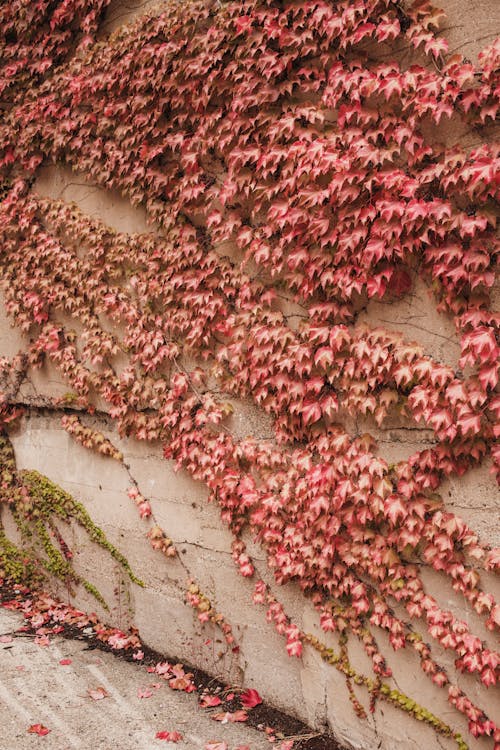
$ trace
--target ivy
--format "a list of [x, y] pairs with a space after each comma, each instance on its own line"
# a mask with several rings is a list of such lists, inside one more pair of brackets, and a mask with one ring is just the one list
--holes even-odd
[[104, 10], [110, 0], [39, 0], [34, 3], [29, 0], [16, 0], [2, 5], [0, 9], [0, 23], [2, 30], [2, 57], [0, 65], [0, 95], [3, 105], [17, 101], [34, 85], [42, 81], [79, 45], [84, 47], [91, 43]]
[[45, 579], [47, 573], [59, 579], [69, 587], [73, 584], [80, 584], [107, 609], [107, 605], [102, 595], [92, 583], [80, 577], [72, 566], [73, 553], [61, 534], [57, 521], [67, 524], [75, 522], [85, 529], [90, 539], [108, 552], [112, 558], [122, 566], [134, 583], [144, 585], [133, 573], [127, 560], [109, 541], [100, 528], [96, 526], [82, 504], [75, 501], [73, 497], [37, 471], [20, 471], [16, 468], [14, 452], [6, 435], [0, 437], [0, 469], [2, 480], [0, 500], [9, 510], [21, 536], [23, 545], [19, 548], [8, 539], [0, 521], [0, 571], [2, 576], [14, 582], [33, 585], [38, 588]]
[[[500, 626], [500, 606], [483, 586], [482, 573], [498, 570], [500, 559], [461, 519], [448, 511], [438, 492], [443, 482], [491, 460], [493, 473], [500, 479], [498, 368], [499, 316], [490, 309], [499, 249], [496, 232], [499, 150], [489, 129], [498, 114], [500, 45], [497, 41], [479, 55], [477, 66], [449, 52], [439, 32], [444, 14], [422, 0], [405, 9], [391, 0], [210, 2], [203, 0], [144, 19], [81, 51], [44, 81], [35, 69], [26, 96], [16, 95], [1, 127], [0, 161], [6, 194], [0, 205], [0, 267], [8, 313], [30, 341], [23, 356], [0, 362], [2, 390], [11, 395], [26, 369], [50, 360], [68, 381], [71, 404], [91, 414], [99, 397], [123, 436], [163, 443], [165, 456], [205, 485], [235, 538], [231, 555], [243, 577], [257, 576], [241, 535], [246, 531], [263, 546], [277, 583], [295, 582], [316, 607], [323, 631], [337, 633], [341, 652], [332, 654], [293, 624], [259, 578], [254, 595], [285, 640], [289, 656], [300, 656], [306, 643], [342, 671], [357, 714], [365, 715], [352, 684], [366, 687], [372, 711], [377, 699], [388, 700], [466, 746], [460, 734], [391, 686], [392, 668], [376, 637], [383, 630], [393, 649], [412, 648], [429, 680], [446, 691], [450, 704], [467, 718], [470, 733], [500, 741], [499, 730], [439, 662], [439, 648], [453, 652], [457, 672], [469, 673], [489, 689], [498, 680], [499, 658], [468, 625], [427, 593], [421, 568], [432, 568], [447, 581], [492, 632]], [[418, 273], [432, 290], [438, 311], [454, 320], [462, 351], [456, 367], [441, 364], [398, 333], [359, 324], [358, 317], [372, 299], [394, 301], [409, 292]], [[29, 185], [40, 164], [63, 163], [144, 206], [158, 233], [122, 235], [65, 203], [37, 197]], [[343, 425], [349, 415], [381, 428], [392, 416], [432, 431], [433, 444], [394, 466], [379, 456], [371, 435], [350, 435]], [[234, 399], [251, 399], [273, 421], [273, 440], [237, 439], [230, 428]], [[105, 437], [70, 415], [63, 426], [84, 445], [122, 461], [122, 456]], [[372, 661], [373, 677], [357, 675], [347, 659], [347, 640], [358, 639]], [[443, 143], [449, 118], [474, 131], [480, 144], [472, 148]], [[194, 583], [187, 599], [202, 615], [220, 616]], [[171, 540], [156, 525], [149, 532], [151, 544], [169, 556], [176, 553]], [[150, 504], [134, 485], [129, 492], [143, 518], [151, 516]], [[98, 543], [106, 544], [77, 505], [70, 510]], [[410, 49], [408, 66], [388, 58], [397, 45]], [[104, 3], [78, 3], [79, 11], [96, 19]], [[299, 323], [286, 313], [283, 299], [297, 304]], [[46, 30], [55, 62], [65, 56]], [[19, 7], [12, 23], [23, 29]], [[30, 491], [41, 488], [29, 474]]]

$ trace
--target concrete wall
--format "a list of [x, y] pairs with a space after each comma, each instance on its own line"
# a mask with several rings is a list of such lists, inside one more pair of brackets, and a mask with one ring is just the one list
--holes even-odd
[[[206, 490], [183, 473], [175, 473], [171, 464], [162, 458], [161, 446], [119, 439], [111, 420], [101, 411], [84, 423], [101, 431], [124, 453], [125, 465], [98, 455], [77, 444], [60, 425], [60, 414], [49, 405], [52, 398], [64, 395], [69, 390], [53, 367], [30, 373], [19, 394], [28, 409], [12, 439], [19, 468], [38, 469], [82, 501], [97, 524], [128, 559], [134, 572], [146, 582], [144, 589], [127, 582], [120, 567], [111, 563], [76, 527], [71, 530], [76, 569], [98, 586], [112, 607], [107, 614], [82, 590], [72, 600], [80, 607], [97, 611], [100, 616], [123, 628], [134, 623], [147, 644], [233, 682], [257, 688], [264, 698], [319, 728], [329, 725], [340, 741], [350, 747], [389, 750], [402, 748], [453, 748], [456, 744], [381, 701], [366, 721], [360, 721], [350, 704], [342, 675], [323, 663], [316, 652], [306, 647], [302, 660], [287, 657], [283, 640], [266, 621], [264, 610], [252, 604], [253, 583], [240, 577], [230, 558], [231, 535], [221, 524], [217, 507], [206, 502]], [[392, 306], [372, 301], [362, 320], [403, 332], [408, 340], [418, 341], [430, 356], [454, 366], [459, 358], [459, 344], [452, 322], [436, 312], [424, 285], [417, 280], [411, 294]], [[149, 231], [145, 215], [118, 195], [103, 191], [64, 169], [49, 168], [41, 172], [34, 189], [39, 194], [76, 202], [85, 212], [122, 231]], [[500, 529], [491, 522], [499, 508], [498, 490], [486, 466], [450, 481], [441, 489], [448, 508], [461, 516], [490, 544], [500, 544]], [[447, 0], [449, 46], [473, 57], [500, 29], [500, 7], [494, 2], [468, 2]], [[405, 650], [392, 657], [395, 685], [468, 736], [466, 724], [446, 702], [446, 692], [432, 685], [422, 674], [414, 655]], [[320, 629], [314, 609], [293, 586], [275, 587], [263, 553], [248, 540], [259, 575], [269, 582], [300, 628], [329, 640]], [[240, 652], [228, 650], [214, 625], [201, 625], [192, 609], [183, 603], [186, 581], [192, 577], [232, 626]], [[395, 423], [375, 432], [381, 455], [396, 462], [431, 443], [430, 431]], [[140, 519], [126, 492], [132, 477], [149, 500], [158, 523], [173, 540], [180, 555], [169, 560], [151, 549], [145, 536], [149, 525]], [[444, 606], [472, 624], [487, 643], [492, 638], [452, 590], [448, 591], [437, 574], [427, 574], [427, 585]], [[233, 417], [233, 428], [241, 434], [269, 435], [269, 425], [253, 407], [240, 403]], [[0, 356], [12, 356], [27, 345], [18, 331], [12, 329], [0, 304]], [[110, 8], [107, 31], [158, 3], [127, 3], [116, 0]], [[482, 689], [465, 674], [458, 680], [474, 701], [495, 715], [495, 695]], [[349, 653], [354, 666], [369, 669], [364, 652], [353, 644]], [[472, 749], [492, 748], [492, 741], [471, 739]], [[453, 672], [453, 659], [438, 650], [441, 662]], [[377, 635], [386, 652], [392, 651], [382, 632]], [[494, 592], [495, 582], [489, 579], [486, 588]]]

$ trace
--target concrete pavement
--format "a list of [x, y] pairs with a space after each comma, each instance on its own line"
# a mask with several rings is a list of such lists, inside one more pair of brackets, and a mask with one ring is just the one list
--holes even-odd
[[[38, 645], [32, 635], [14, 633], [23, 623], [22, 615], [0, 608], [0, 747], [4, 750], [26, 750], [34, 747], [49, 750], [106, 750], [203, 749], [209, 741], [226, 742], [228, 750], [246, 746], [251, 750], [272, 749], [264, 734], [243, 723], [221, 723], [210, 718], [210, 713], [221, 709], [203, 709], [198, 706], [199, 694], [173, 690], [155, 674], [148, 673], [145, 666], [124, 661], [110, 653], [87, 649], [85, 641], [67, 639], [60, 636], [51, 636], [49, 646]], [[156, 738], [156, 732], [176, 731], [183, 735], [183, 739], [175, 743]], [[39, 724], [51, 730], [48, 734], [42, 735], [27, 732], [30, 726]], [[95, 700], [103, 692], [105, 697]]]

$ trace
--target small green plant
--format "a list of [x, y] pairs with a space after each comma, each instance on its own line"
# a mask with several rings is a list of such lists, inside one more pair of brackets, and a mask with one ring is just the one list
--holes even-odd
[[68, 586], [81, 585], [107, 609], [107, 604], [96, 586], [83, 578], [76, 572], [72, 564], [73, 554], [62, 535], [58, 525], [76, 523], [86, 531], [91, 541], [107, 551], [112, 558], [122, 567], [132, 582], [142, 586], [143, 582], [133, 573], [127, 560], [107, 538], [103, 531], [96, 525], [82, 504], [77, 501], [67, 492], [36, 470], [17, 470], [13, 448], [7, 437], [3, 434], [0, 438], [0, 477], [2, 484], [0, 491], [0, 502], [9, 509], [25, 546], [19, 548], [7, 537], [0, 520], [0, 573], [16, 582], [39, 584], [48, 575], [57, 578]]

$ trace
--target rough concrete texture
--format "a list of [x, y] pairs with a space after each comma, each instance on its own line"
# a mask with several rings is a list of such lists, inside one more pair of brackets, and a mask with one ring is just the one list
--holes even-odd
[[[146, 667], [122, 661], [112, 654], [86, 649], [85, 642], [52, 637], [49, 647], [35, 645], [33, 637], [15, 633], [22, 623], [22, 616], [0, 608], [0, 635], [13, 635], [13, 641], [0, 644], [0, 719], [1, 733], [0, 746], [6, 750], [37, 748], [42, 747], [52, 750], [91, 750], [95, 749], [150, 750], [157, 748], [188, 750], [204, 747], [211, 740], [226, 741], [230, 748], [245, 744], [256, 750], [270, 746], [260, 731], [243, 724], [214, 722], [208, 711], [198, 708], [198, 695], [173, 690], [146, 671]], [[155, 738], [157, 732], [176, 730], [184, 737], [176, 744]], [[41, 724], [51, 731], [42, 737], [27, 731], [33, 724]], [[94, 700], [87, 691], [103, 687], [108, 695], [100, 700]], [[152, 693], [149, 697], [139, 698], [138, 690]], [[71, 659], [71, 664], [61, 665], [60, 659]]]
[[[89, 595], [79, 590], [73, 603], [122, 628], [134, 623], [149, 646], [192, 662], [216, 676], [258, 688], [264, 698], [319, 728], [329, 723], [340, 741], [353, 748], [385, 750], [409, 749], [450, 750], [456, 745], [388, 705], [380, 703], [365, 722], [356, 717], [342, 677], [307, 647], [302, 660], [288, 658], [282, 640], [265, 620], [264, 611], [251, 603], [252, 583], [239, 577], [230, 559], [231, 534], [222, 526], [217, 507], [207, 504], [205, 490], [162, 458], [160, 446], [119, 439], [104, 412], [85, 422], [107, 435], [125, 456], [125, 466], [87, 450], [74, 442], [60, 425], [60, 414], [47, 408], [50, 398], [62, 396], [68, 389], [54, 368], [45, 368], [31, 373], [19, 396], [31, 406], [12, 438], [19, 468], [38, 469], [82, 501], [94, 520], [128, 559], [135, 573], [147, 584], [142, 588], [131, 584], [107, 554], [97, 549], [78, 528], [69, 532], [77, 570], [96, 585], [110, 603], [110, 612], [103, 612]], [[147, 701], [136, 699], [136, 685], [145, 683], [141, 671], [107, 657], [82, 654], [80, 645], [64, 641], [44, 651], [26, 640], [0, 653], [3, 667], [0, 694], [5, 747], [32, 747], [39, 739], [25, 733], [26, 726], [39, 720], [54, 728], [45, 745], [56, 750], [72, 747], [152, 748], [163, 744], [152, 739], [166, 716], [166, 688]], [[415, 278], [412, 292], [394, 306], [372, 301], [359, 321], [401, 331], [408, 341], [418, 341], [430, 356], [456, 367], [459, 356], [459, 341], [454, 327], [446, 317], [437, 313], [424, 284]], [[151, 231], [144, 213], [118, 194], [100, 190], [67, 169], [43, 169], [34, 188], [39, 194], [76, 202], [82, 210], [121, 231]], [[442, 492], [450, 511], [458, 513], [486, 541], [499, 544], [499, 531], [491, 521], [499, 514], [498, 490], [486, 466], [462, 478], [449, 480]], [[473, 57], [498, 34], [500, 26], [500, 4], [494, 0], [445, 0], [440, 3], [448, 13], [447, 35], [451, 49]], [[392, 657], [395, 685], [467, 735], [466, 725], [448, 705], [443, 692], [424, 678], [412, 654], [405, 650]], [[380, 454], [392, 461], [402, 460], [432, 442], [430, 431], [396, 422], [379, 430], [372, 424], [346, 420], [351, 432], [370, 431], [378, 441]], [[183, 603], [187, 578], [195, 578], [216, 607], [232, 625], [240, 653], [228, 652], [213, 625], [201, 625], [192, 609]], [[156, 518], [179, 550], [178, 558], [167, 560], [151, 549], [145, 537], [148, 528], [126, 493], [133, 475], [143, 495], [150, 500]], [[275, 591], [300, 628], [329, 640], [319, 629], [316, 612], [291, 585]], [[213, 729], [191, 730], [191, 697], [181, 695], [182, 706], [168, 709], [176, 719], [171, 726], [186, 734], [188, 742], [177, 747], [201, 747], [201, 741], [217, 736]], [[447, 590], [438, 576], [428, 575], [427, 584], [441, 603], [474, 625], [488, 643], [492, 640], [452, 590]], [[269, 436], [269, 425], [258, 411], [246, 404], [238, 404], [232, 426], [239, 435]], [[113, 0], [105, 31], [111, 31], [145, 11], [162, 7], [165, 3]], [[26, 345], [22, 336], [10, 327], [0, 303], [0, 355], [12, 356]], [[95, 678], [100, 685], [107, 679], [113, 687], [112, 698], [92, 707], [92, 722], [88, 722], [85, 690]], [[32, 664], [35, 658], [40, 660], [46, 673], [39, 684], [28, 687], [28, 674], [14, 671], [17, 663]], [[494, 716], [495, 696], [472, 685], [469, 695]], [[259, 576], [272, 583], [263, 552], [248, 542]], [[366, 656], [354, 643], [349, 650], [353, 665], [364, 667]], [[59, 652], [79, 662], [68, 672], [58, 667]], [[492, 742], [467, 737], [473, 750], [489, 750]], [[449, 130], [447, 138], [472, 144], [473, 136]], [[449, 654], [439, 653], [442, 663], [453, 668]], [[462, 676], [459, 683], [469, 688], [470, 678]], [[488, 580], [486, 588], [494, 593], [494, 582]], [[59, 701], [65, 713], [55, 713]], [[376, 634], [382, 645], [385, 637], [382, 632]]]

